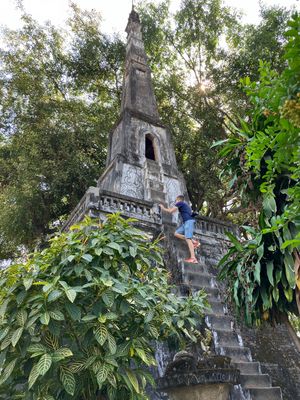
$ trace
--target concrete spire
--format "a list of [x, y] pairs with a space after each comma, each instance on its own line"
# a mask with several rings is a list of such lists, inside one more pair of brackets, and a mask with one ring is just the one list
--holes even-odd
[[159, 118], [156, 101], [151, 80], [151, 72], [147, 62], [147, 58], [142, 37], [140, 20], [138, 15], [133, 6], [128, 21], [125, 31], [127, 32], [127, 43], [126, 52], [125, 71], [123, 85], [123, 91], [121, 107], [121, 112], [127, 110], [139, 114], [140, 116], [144, 115], [157, 121]]

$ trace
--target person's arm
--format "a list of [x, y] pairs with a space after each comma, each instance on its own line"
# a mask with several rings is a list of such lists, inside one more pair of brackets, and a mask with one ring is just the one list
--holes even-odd
[[162, 204], [160, 204], [161, 209], [166, 212], [171, 213], [173, 213], [179, 210], [178, 209], [176, 206], [169, 208], [164, 207], [164, 205]]

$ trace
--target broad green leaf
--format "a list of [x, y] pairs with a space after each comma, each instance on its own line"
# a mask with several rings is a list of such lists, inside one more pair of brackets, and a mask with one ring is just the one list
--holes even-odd
[[37, 367], [41, 376], [45, 375], [46, 373], [50, 368], [52, 363], [52, 359], [50, 355], [46, 353], [42, 356], [37, 364]]
[[109, 291], [107, 291], [103, 294], [102, 299], [107, 306], [110, 307], [113, 305], [115, 296], [113, 295], [115, 294]]
[[108, 331], [107, 336], [107, 338], [109, 347], [111, 354], [115, 354], [116, 352], [117, 347], [115, 339]]
[[107, 312], [109, 313], [105, 314], [107, 320], [117, 320], [119, 316], [117, 316], [119, 315], [113, 312]]
[[140, 393], [140, 390], [138, 380], [135, 373], [131, 370], [126, 368], [125, 371], [128, 378], [134, 389], [136, 393]]
[[19, 310], [17, 314], [17, 319], [18, 325], [23, 326], [25, 325], [27, 318], [27, 312], [24, 310]]
[[95, 315], [89, 314], [87, 315], [82, 318], [82, 321], [89, 322], [89, 321], [97, 319], [97, 317]]
[[179, 320], [177, 321], [177, 325], [180, 329], [181, 328], [184, 326], [184, 320]]
[[9, 331], [9, 327], [6, 327], [0, 330], [0, 341], [1, 341], [5, 338]]
[[127, 356], [129, 352], [129, 350], [131, 346], [131, 342], [129, 340], [127, 341], [126, 341], [120, 344], [117, 348], [117, 354], [120, 356]]
[[69, 364], [68, 365], [69, 370], [74, 373], [77, 373], [85, 369], [85, 362], [83, 361], [77, 361], [73, 362]]
[[107, 378], [109, 370], [108, 366], [105, 363], [100, 366], [100, 367], [97, 374], [97, 381], [100, 388]]
[[22, 327], [18, 328], [13, 334], [11, 340], [12, 346], [15, 347], [21, 337], [24, 328]]
[[243, 249], [243, 248], [241, 244], [235, 236], [230, 232], [226, 231], [225, 233], [230, 240], [234, 245], [238, 251], [242, 251]]
[[70, 288], [70, 289], [65, 290], [66, 295], [70, 301], [72, 303], [73, 303], [75, 299], [77, 294], [75, 290]]
[[42, 354], [46, 352], [47, 350], [45, 346], [40, 343], [34, 343], [36, 344], [32, 344], [27, 348], [27, 352], [32, 353], [36, 353], [41, 352]]
[[64, 320], [64, 316], [62, 312], [58, 310], [51, 310], [53, 311], [49, 311], [49, 314], [51, 318], [55, 320], [60, 321]]
[[9, 332], [3, 340], [1, 344], [0, 350], [2, 351], [3, 350], [8, 347], [11, 343], [11, 337], [12, 339], [13, 332]]
[[222, 145], [223, 144], [229, 141], [227, 140], [229, 139], [222, 139], [224, 140], [220, 140], [215, 142], [211, 145], [211, 148]]
[[11, 299], [8, 299], [4, 300], [0, 307], [0, 316], [4, 316], [8, 305], [10, 300]]
[[40, 320], [43, 325], [48, 325], [50, 321], [50, 316], [49, 312], [45, 312], [41, 315]]
[[121, 246], [119, 244], [115, 243], [111, 242], [113, 243], [108, 243], [107, 246], [116, 250], [120, 253], [122, 252]]
[[92, 369], [95, 375], [96, 375], [98, 371], [103, 363], [104, 362], [102, 362], [99, 360], [98, 360], [94, 362], [92, 366]]
[[274, 213], [275, 213], [277, 209], [275, 200], [273, 196], [266, 196], [263, 201], [263, 208], [267, 216], [268, 217], [270, 218], [273, 212]]
[[68, 284], [66, 283], [68, 282], [62, 281], [60, 279], [59, 284], [66, 290], [68, 290], [70, 288]]
[[71, 371], [64, 368], [60, 368], [60, 379], [66, 392], [72, 396], [74, 395], [75, 391], [76, 383], [74, 375]]
[[148, 328], [149, 326], [149, 330], [154, 337], [155, 338], [157, 339], [159, 336], [158, 330], [157, 329], [154, 324], [150, 323], [149, 322]]
[[137, 248], [135, 247], [130, 246], [129, 249], [130, 255], [134, 258], [136, 257], [137, 253]]
[[117, 382], [115, 376], [112, 371], [109, 371], [107, 377], [108, 382], [115, 388], [117, 388]]
[[[110, 356], [106, 356], [105, 358], [105, 362], [114, 366], [118, 368], [119, 366], [119, 365], [115, 358], [111, 355]], [[119, 355], [121, 354], [117, 354], [117, 358]]]
[[99, 343], [102, 346], [105, 342], [107, 338], [108, 334], [107, 328], [102, 324], [101, 324], [95, 329], [94, 330], [94, 335], [96, 339]]
[[73, 356], [73, 355], [72, 351], [69, 348], [65, 347], [61, 347], [63, 348], [60, 348], [53, 353], [52, 358], [53, 361], [56, 362], [66, 358], [69, 357]]
[[95, 254], [98, 256], [100, 256], [102, 254], [103, 250], [102, 248], [96, 248], [95, 250]]
[[49, 302], [52, 302], [56, 300], [62, 295], [62, 291], [58, 290], [54, 290], [50, 292], [47, 298], [48, 303]]
[[270, 282], [272, 286], [274, 286], [274, 282], [273, 275], [274, 266], [273, 261], [269, 261], [268, 263], [267, 261], [267, 273], [269, 281]]
[[80, 321], [81, 319], [81, 312], [80, 308], [76, 305], [71, 303], [67, 303], [66, 302], [65, 307], [68, 313], [72, 319], [72, 320], [76, 321]]
[[38, 365], [39, 364], [35, 364], [31, 370], [30, 375], [29, 373], [28, 384], [28, 388], [31, 389], [34, 384], [39, 376], [40, 375], [40, 371]]
[[23, 284], [25, 288], [26, 291], [28, 291], [32, 285], [33, 281], [33, 279], [31, 278], [24, 278], [23, 280]]
[[294, 261], [293, 257], [290, 253], [286, 253], [284, 257], [284, 261], [286, 277], [291, 288], [294, 289], [296, 285], [295, 275], [294, 268]]
[[149, 323], [151, 320], [152, 322], [152, 320], [154, 316], [154, 312], [155, 311], [151, 310], [145, 315], [145, 323]]
[[292, 302], [293, 298], [293, 288], [292, 290], [289, 286], [289, 288], [285, 289], [287, 288], [284, 288], [284, 292], [285, 296], [288, 301], [288, 302]]
[[149, 361], [145, 352], [142, 348], [135, 348], [135, 351], [142, 360], [146, 365], [149, 365]]
[[87, 253], [85, 254], [84, 254], [80, 257], [89, 263], [93, 260], [93, 256]]
[[0, 386], [10, 377], [14, 369], [15, 365], [17, 361], [17, 359], [14, 359], [7, 365], [1, 373], [0, 380]]
[[260, 287], [260, 291], [261, 297], [263, 301], [263, 310], [267, 310], [270, 306], [271, 305], [270, 300], [266, 291], [265, 287]]
[[255, 265], [254, 274], [254, 278], [256, 282], [258, 282], [259, 285], [261, 281], [261, 266], [260, 261], [257, 261]]
[[259, 260], [263, 257], [264, 251], [264, 244], [263, 244], [257, 248], [257, 254], [259, 258]]
[[117, 396], [116, 389], [114, 387], [110, 386], [109, 385], [107, 392], [108, 390], [108, 396], [109, 400], [117, 400]]
[[279, 298], [279, 291], [278, 287], [274, 287], [272, 291], [273, 298], [276, 303], [278, 302]]

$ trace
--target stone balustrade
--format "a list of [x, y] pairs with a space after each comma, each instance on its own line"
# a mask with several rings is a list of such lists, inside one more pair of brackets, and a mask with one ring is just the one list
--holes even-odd
[[[71, 214], [68, 220], [63, 227], [62, 231], [67, 231], [74, 224], [83, 219], [86, 214], [92, 217], [98, 217], [102, 214], [119, 212], [125, 217], [134, 218], [141, 222], [159, 225], [163, 224], [162, 215], [158, 205], [152, 202], [137, 199], [127, 196], [108, 191], [100, 190], [96, 187], [90, 187]], [[228, 231], [235, 235], [238, 235], [238, 228], [229, 222], [203, 216], [198, 216], [196, 220], [195, 234], [211, 236], [216, 238], [227, 239], [225, 232]]]
[[202, 216], [196, 217], [195, 233], [201, 235], [206, 235], [218, 237], [227, 238], [225, 232], [227, 231], [237, 236], [239, 235], [238, 228], [237, 226], [229, 222], [213, 218]]
[[157, 205], [156, 205], [151, 202], [134, 199], [130, 197], [118, 194], [107, 192], [109, 191], [100, 192], [98, 209], [102, 212], [110, 213], [119, 212], [124, 216], [134, 218], [145, 222], [149, 222], [153, 224], [161, 224], [162, 222], [161, 214]]

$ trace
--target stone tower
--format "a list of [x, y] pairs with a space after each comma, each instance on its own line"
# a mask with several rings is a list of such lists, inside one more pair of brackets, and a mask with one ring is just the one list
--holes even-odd
[[[145, 231], [154, 235], [164, 231], [165, 263], [171, 273], [174, 283], [191, 291], [205, 288], [212, 309], [207, 310], [206, 321], [213, 333], [215, 353], [231, 357], [232, 361], [241, 371], [241, 385], [232, 387], [230, 400], [300, 400], [300, 343], [287, 325], [281, 325], [275, 328], [269, 327], [260, 330], [250, 329], [240, 326], [229, 312], [223, 298], [223, 288], [216, 279], [218, 262], [228, 245], [226, 231], [237, 233], [237, 227], [227, 222], [201, 216], [196, 221], [195, 235], [201, 242], [201, 251], [198, 256], [199, 264], [187, 264], [182, 261], [186, 256], [186, 245], [175, 240], [173, 233], [177, 224], [166, 215], [162, 215], [158, 206], [159, 202], [173, 203], [177, 194], [187, 195], [185, 182], [177, 167], [174, 151], [169, 132], [160, 120], [141, 33], [141, 26], [138, 14], [132, 9], [126, 29], [127, 37], [126, 58], [121, 109], [120, 116], [109, 136], [109, 144], [106, 169], [99, 179], [96, 187], [90, 187], [71, 214], [63, 229], [66, 230], [87, 215], [104, 220], [109, 213], [120, 212], [125, 217], [133, 217], [137, 220], [136, 225]], [[162, 375], [169, 356], [160, 350], [157, 354], [158, 366], [157, 374]], [[152, 392], [150, 396], [151, 400], [160, 400], [168, 398], [157, 392]]]
[[186, 194], [186, 189], [184, 180], [178, 170], [174, 151], [169, 132], [162, 124], [160, 120], [151, 80], [151, 72], [147, 62], [147, 58], [144, 48], [139, 17], [136, 11], [132, 10], [130, 14], [126, 30], [128, 36], [126, 50], [125, 71], [123, 85], [123, 91], [120, 117], [110, 135], [106, 170], [98, 181], [99, 188], [141, 200], [170, 202], [175, 200], [176, 196], [181, 193]]

